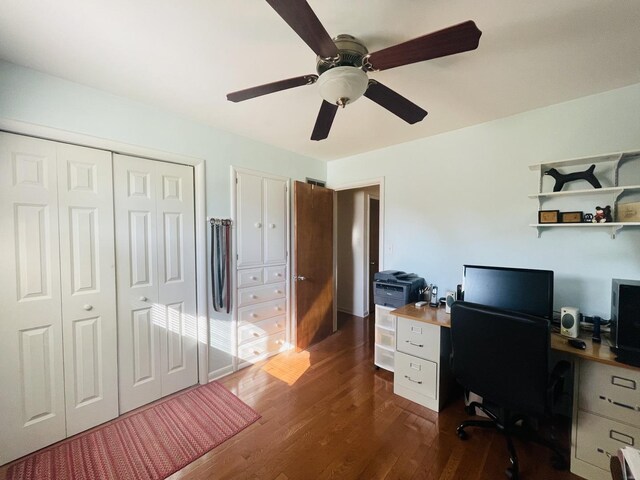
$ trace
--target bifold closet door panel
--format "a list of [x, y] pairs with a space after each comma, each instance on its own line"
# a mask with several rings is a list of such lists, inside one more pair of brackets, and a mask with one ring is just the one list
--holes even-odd
[[162, 390], [160, 368], [160, 330], [164, 320], [163, 306], [159, 303], [157, 256], [157, 225], [155, 161], [113, 154], [117, 281], [119, 401], [120, 414], [160, 398]]
[[192, 167], [114, 154], [114, 185], [116, 225], [116, 249], [118, 280], [118, 340], [120, 383], [120, 408], [122, 413], [197, 383], [197, 349], [193, 179]]
[[112, 161], [110, 152], [62, 144], [58, 144], [58, 187], [60, 238], [60, 249], [65, 378], [67, 437], [117, 417], [118, 412], [117, 342], [115, 268], [112, 178]]
[[197, 383], [197, 326], [195, 264], [194, 184], [192, 167], [155, 161], [158, 183], [156, 189], [157, 194], [158, 258], [158, 277], [159, 299], [163, 309], [162, 315], [163, 321], [160, 332], [160, 350], [162, 385], [162, 397]]
[[0, 132], [0, 265], [0, 367], [0, 465], [59, 440], [65, 438], [65, 418], [61, 303], [57, 190], [56, 143]]

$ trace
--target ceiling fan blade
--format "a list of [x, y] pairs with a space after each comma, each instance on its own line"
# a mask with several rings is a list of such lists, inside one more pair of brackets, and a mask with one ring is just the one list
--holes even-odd
[[234, 102], [239, 102], [260, 96], [300, 86], [313, 84], [317, 81], [318, 76], [314, 74], [311, 74], [270, 83], [242, 90], [227, 94], [227, 100]]
[[482, 33], [477, 27], [473, 21], [468, 21], [414, 39], [373, 53], [368, 57], [368, 70], [384, 70], [404, 65], [459, 53], [475, 49], [478, 47], [480, 37]]
[[423, 120], [427, 112], [401, 95], [382, 84], [370, 79], [368, 87], [364, 94], [368, 98], [377, 103], [381, 106], [410, 124], [414, 124]]
[[337, 56], [338, 51], [333, 41], [309, 5], [306, 0], [265, 0], [319, 57], [326, 58], [332, 58]]
[[323, 100], [313, 131], [311, 136], [311, 140], [322, 140], [327, 138], [337, 111], [338, 106]]

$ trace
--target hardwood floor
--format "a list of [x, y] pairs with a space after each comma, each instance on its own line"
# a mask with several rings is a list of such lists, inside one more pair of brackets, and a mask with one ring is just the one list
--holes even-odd
[[[464, 442], [455, 435], [455, 427], [466, 417], [461, 399], [456, 399], [438, 414], [393, 394], [393, 375], [383, 370], [375, 370], [373, 364], [373, 328], [370, 320], [340, 314], [338, 332], [322, 342], [300, 353], [288, 352], [219, 380], [263, 416], [258, 422], [173, 475], [171, 479], [258, 479], [263, 480], [356, 479], [503, 480], [508, 458], [504, 438], [493, 431], [470, 429], [470, 438]], [[526, 480], [580, 480], [567, 471], [557, 472], [550, 466], [548, 451], [540, 446], [517, 442], [522, 478]]]
[[[230, 479], [293, 480], [335, 479], [506, 480], [504, 471], [508, 464], [506, 445], [502, 436], [493, 431], [469, 429], [470, 438], [464, 442], [455, 435], [455, 428], [466, 416], [461, 398], [455, 399], [438, 414], [393, 394], [393, 374], [373, 367], [373, 320], [339, 315], [339, 332], [301, 353], [288, 352], [224, 378], [219, 381], [262, 415], [261, 419], [229, 440], [174, 474], [170, 479]], [[567, 471], [557, 472], [550, 465], [548, 451], [536, 445], [516, 441], [523, 480], [581, 480]], [[7, 466], [0, 468], [0, 480], [5, 479]]]

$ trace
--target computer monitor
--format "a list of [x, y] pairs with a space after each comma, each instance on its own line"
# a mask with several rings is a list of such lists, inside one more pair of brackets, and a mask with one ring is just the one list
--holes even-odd
[[463, 279], [463, 300], [476, 303], [511, 310], [552, 320], [553, 310], [553, 283], [554, 275], [553, 271], [515, 268], [469, 265], [465, 265]]

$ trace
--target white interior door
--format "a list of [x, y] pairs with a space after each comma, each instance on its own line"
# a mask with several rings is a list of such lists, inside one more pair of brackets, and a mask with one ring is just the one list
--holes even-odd
[[197, 383], [197, 335], [195, 258], [193, 167], [160, 162], [155, 162], [157, 182], [158, 272], [159, 301], [162, 311], [163, 324], [160, 330], [160, 360], [162, 380], [162, 397]]
[[193, 171], [190, 167], [114, 154], [114, 185], [116, 228], [116, 257], [118, 277], [118, 346], [121, 414], [197, 382], [197, 331], [196, 327]]
[[65, 437], [65, 419], [60, 280], [56, 153], [55, 143], [0, 132], [0, 265], [0, 381], [0, 465]]
[[62, 144], [58, 144], [58, 186], [60, 238], [60, 251], [65, 374], [67, 436], [70, 436], [116, 417], [118, 413], [117, 340], [112, 178], [111, 152]]
[[286, 263], [287, 241], [287, 205], [288, 201], [286, 187], [286, 181], [272, 178], [264, 178], [263, 182], [264, 228], [264, 264], [281, 264]]
[[242, 268], [263, 265], [263, 228], [262, 177], [246, 173], [237, 173], [237, 252], [238, 256], [237, 263], [237, 268]]

